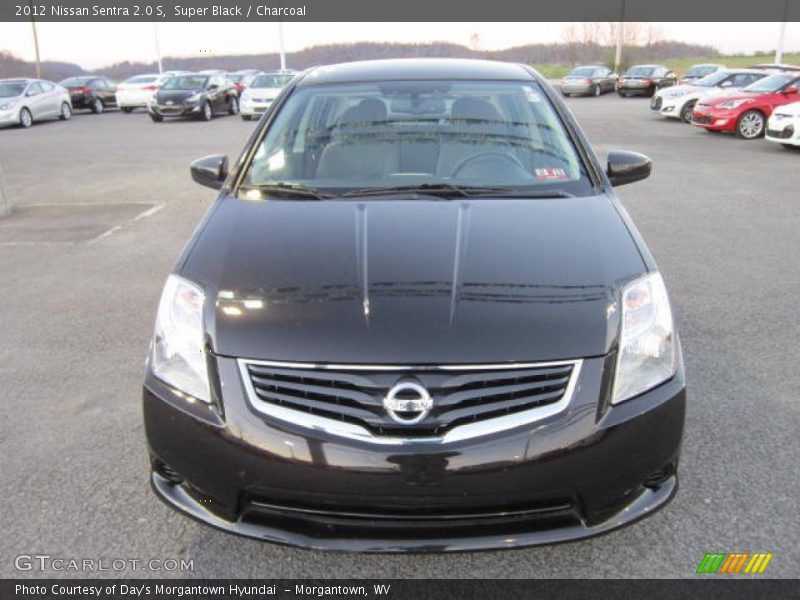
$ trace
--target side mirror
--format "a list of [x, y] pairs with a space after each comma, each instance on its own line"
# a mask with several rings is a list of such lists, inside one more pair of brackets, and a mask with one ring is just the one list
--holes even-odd
[[226, 155], [211, 155], [196, 160], [191, 163], [190, 170], [192, 179], [196, 182], [204, 186], [219, 190], [221, 189], [228, 174], [228, 159]]
[[729, 87], [733, 85], [733, 82], [729, 80], [726, 80], [719, 84], [719, 87]]
[[800, 90], [797, 85], [791, 85], [784, 90], [783, 93], [788, 94], [797, 94]]
[[613, 187], [627, 184], [647, 178], [651, 174], [652, 166], [652, 160], [648, 157], [640, 153], [629, 151], [610, 151], [608, 155], [607, 166], [607, 175]]
[[216, 90], [220, 87], [216, 84], [212, 84], [208, 86], [209, 91], [210, 90]]

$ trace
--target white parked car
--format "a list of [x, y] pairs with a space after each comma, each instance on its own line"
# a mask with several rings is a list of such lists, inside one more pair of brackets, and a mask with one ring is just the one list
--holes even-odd
[[766, 139], [773, 142], [779, 143], [788, 148], [793, 147], [800, 147], [800, 102], [795, 102], [781, 106], [775, 109], [768, 121], [765, 136]]
[[693, 109], [698, 100], [732, 93], [768, 75], [767, 70], [757, 69], [722, 69], [692, 83], [665, 88], [656, 92], [653, 97], [650, 104], [651, 110], [659, 112], [663, 117], [681, 119], [686, 123], [690, 122]]
[[129, 113], [138, 108], [146, 108], [149, 101], [160, 86], [169, 76], [168, 74], [144, 74], [131, 77], [127, 79], [118, 85], [116, 95], [118, 105], [123, 112]]
[[294, 72], [287, 72], [262, 73], [254, 78], [242, 94], [240, 101], [240, 114], [245, 121], [253, 118], [257, 118], [267, 110], [283, 88], [287, 84], [294, 78]]
[[72, 114], [72, 106], [69, 91], [65, 88], [47, 80], [19, 78], [21, 79], [0, 79], [0, 127], [17, 125], [24, 128], [30, 127], [34, 122], [45, 119], [57, 118], [68, 120]]

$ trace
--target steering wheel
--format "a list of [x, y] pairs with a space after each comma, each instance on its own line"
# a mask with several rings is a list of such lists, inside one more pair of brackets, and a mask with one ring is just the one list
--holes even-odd
[[455, 178], [465, 167], [471, 163], [481, 159], [485, 159], [491, 157], [498, 158], [512, 163], [516, 166], [525, 171], [525, 167], [517, 156], [498, 151], [484, 151], [466, 157], [457, 163], [451, 173], [451, 177]]

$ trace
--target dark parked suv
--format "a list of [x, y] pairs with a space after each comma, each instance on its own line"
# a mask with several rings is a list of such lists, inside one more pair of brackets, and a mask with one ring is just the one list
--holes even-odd
[[200, 73], [196, 74], [178, 75], [166, 80], [154, 95], [148, 107], [148, 114], [154, 122], [161, 122], [166, 117], [193, 117], [208, 121], [219, 113], [237, 114], [239, 109], [239, 94], [235, 86], [222, 74], [211, 74]]
[[107, 108], [117, 106], [116, 95], [116, 84], [107, 78], [95, 76], [79, 76], [66, 79], [60, 82], [61, 86], [67, 88], [70, 94], [71, 102], [74, 109], [88, 109], [97, 114], [101, 113]]
[[224, 156], [205, 157], [192, 164], [192, 178], [221, 192], [165, 282], [144, 380], [144, 414], [155, 492], [168, 504], [217, 528], [266, 540], [317, 548], [369, 551], [440, 551], [499, 548], [572, 540], [606, 532], [652, 513], [674, 497], [685, 409], [684, 367], [664, 282], [651, 255], [611, 187], [648, 177], [652, 163], [640, 153], [613, 151], [603, 168], [562, 100], [538, 73], [523, 65], [463, 60], [393, 60], [345, 64], [310, 70], [293, 79], [270, 107], [231, 171]]
[[627, 97], [633, 95], [638, 95], [653, 96], [657, 90], [677, 84], [677, 77], [674, 72], [661, 65], [638, 65], [630, 68], [617, 80], [617, 90], [620, 96]]

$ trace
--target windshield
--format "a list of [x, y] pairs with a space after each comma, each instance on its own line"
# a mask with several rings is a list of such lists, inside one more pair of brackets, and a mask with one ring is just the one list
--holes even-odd
[[572, 70], [568, 75], [568, 77], [589, 77], [593, 75], [596, 69], [592, 67], [580, 67]]
[[92, 77], [74, 77], [63, 80], [60, 84], [65, 87], [70, 87], [85, 86], [95, 78]]
[[696, 66], [689, 69], [685, 74], [685, 76], [690, 77], [703, 77], [713, 73], [717, 71], [717, 67], [713, 66]]
[[743, 91], [748, 92], [754, 92], [761, 93], [774, 92], [779, 90], [799, 77], [796, 73], [778, 73], [759, 80], [743, 88]]
[[290, 82], [295, 75], [290, 74], [262, 74], [255, 78], [249, 87], [256, 88], [281, 88]]
[[653, 67], [643, 67], [639, 66], [630, 68], [625, 74], [626, 77], [645, 77], [653, 75], [655, 68]]
[[334, 193], [345, 191], [416, 186], [500, 186], [514, 190], [533, 188], [585, 195], [593, 190], [583, 164], [552, 105], [535, 82], [393, 81], [389, 82], [310, 86], [294, 90], [260, 143], [241, 184], [246, 187], [288, 184]]
[[24, 82], [0, 82], [0, 98], [4, 98], [20, 96], [24, 91], [27, 84]]
[[723, 70], [719, 70], [696, 81], [692, 83], [692, 85], [701, 86], [715, 86], [731, 76], [731, 72]]
[[162, 90], [193, 90], [206, 88], [205, 87], [208, 77], [206, 76], [179, 76], [168, 79], [161, 87]]

